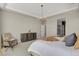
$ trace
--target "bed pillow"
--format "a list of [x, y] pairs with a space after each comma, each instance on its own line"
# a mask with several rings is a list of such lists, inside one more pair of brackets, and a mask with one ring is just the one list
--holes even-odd
[[79, 33], [76, 33], [77, 38], [79, 39]]
[[79, 33], [77, 33], [76, 36], [77, 36], [77, 40], [74, 46], [75, 49], [79, 49]]
[[50, 36], [46, 38], [46, 41], [58, 41], [57, 37], [56, 39], [55, 36]]
[[74, 33], [73, 33], [69, 35], [65, 38], [65, 45], [68, 46], [73, 46], [77, 40], [76, 34]]
[[78, 38], [74, 46], [75, 49], [79, 49], [79, 38]]

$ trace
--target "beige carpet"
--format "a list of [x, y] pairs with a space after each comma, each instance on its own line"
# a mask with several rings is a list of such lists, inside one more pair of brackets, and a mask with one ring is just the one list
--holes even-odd
[[29, 52], [28, 54], [27, 50], [29, 46], [33, 41], [27, 41], [29, 42], [20, 43], [13, 48], [8, 48], [10, 47], [6, 48], [3, 48], [1, 53], [0, 54], [0, 55], [7, 56], [29, 56]]

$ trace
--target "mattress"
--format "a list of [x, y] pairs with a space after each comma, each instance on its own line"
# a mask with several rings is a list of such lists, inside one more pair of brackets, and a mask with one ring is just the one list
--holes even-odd
[[72, 45], [72, 47], [69, 47], [65, 46], [65, 42], [57, 41], [52, 41], [51, 43], [51, 41], [37, 40], [36, 41], [32, 43], [28, 49], [28, 52], [33, 55], [38, 56], [79, 56], [79, 49], [75, 49]]

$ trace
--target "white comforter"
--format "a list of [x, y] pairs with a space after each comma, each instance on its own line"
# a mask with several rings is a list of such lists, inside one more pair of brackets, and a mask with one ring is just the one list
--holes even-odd
[[47, 56], [79, 56], [79, 49], [75, 49], [74, 47], [69, 47], [65, 46], [65, 42], [57, 41], [53, 41], [53, 42], [41, 40], [36, 40], [36, 41], [32, 43], [28, 50], [28, 52], [34, 55]]

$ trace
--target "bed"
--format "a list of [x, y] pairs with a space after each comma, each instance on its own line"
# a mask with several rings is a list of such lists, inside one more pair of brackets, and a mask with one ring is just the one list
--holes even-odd
[[79, 56], [79, 49], [75, 49], [72, 45], [72, 47], [69, 47], [65, 46], [65, 42], [59, 41], [52, 41], [51, 43], [51, 41], [37, 40], [36, 41], [32, 43], [28, 49], [28, 53], [35, 56]]

